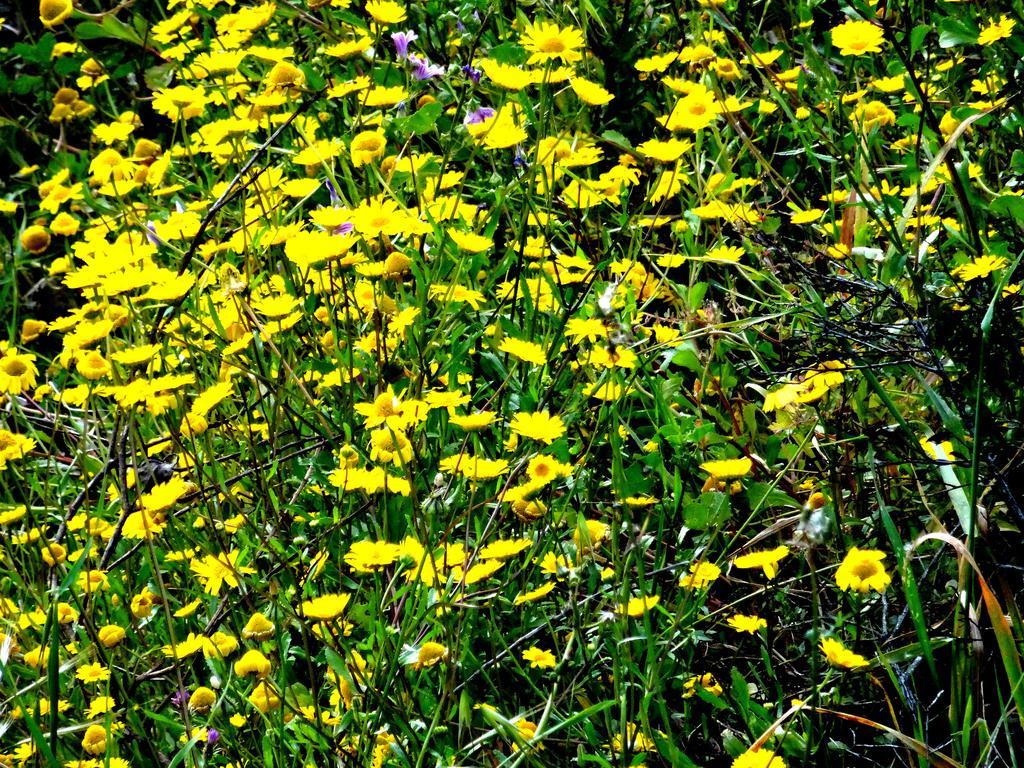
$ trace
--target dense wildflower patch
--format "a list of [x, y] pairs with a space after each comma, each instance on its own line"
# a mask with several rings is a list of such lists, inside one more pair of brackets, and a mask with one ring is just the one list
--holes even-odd
[[917, 19], [912, 8], [702, 0], [691, 9], [597, 2], [573, 7], [466, 2], [181, 0], [134, 5], [45, 0], [6, 24], [3, 84], [23, 113], [4, 117], [0, 295], [5, 326], [0, 342], [0, 766], [432, 765], [787, 766], [918, 760], [940, 765], [979, 764], [1012, 754], [1021, 741], [1020, 574], [1001, 568], [1024, 523], [1013, 473], [1020, 470], [1022, 234], [1019, 8], [953, 6]]

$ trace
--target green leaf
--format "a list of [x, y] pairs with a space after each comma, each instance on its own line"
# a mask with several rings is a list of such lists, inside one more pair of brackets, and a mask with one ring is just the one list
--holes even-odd
[[167, 63], [153, 66], [146, 69], [144, 73], [144, 79], [146, 86], [153, 90], [157, 90], [169, 86], [179, 66], [174, 62]]
[[13, 86], [13, 90], [15, 94], [24, 95], [37, 91], [43, 87], [43, 79], [38, 76], [22, 76], [15, 79]]
[[976, 27], [967, 24], [957, 19], [946, 17], [939, 24], [940, 36], [939, 43], [942, 48], [948, 48], [966, 44], [972, 44], [976, 42], [979, 33]]
[[10, 53], [15, 57], [19, 57], [28, 62], [38, 64], [44, 64], [50, 60], [52, 51], [56, 42], [56, 39], [53, 33], [48, 32], [39, 39], [35, 44], [19, 43], [12, 47]]
[[767, 483], [754, 482], [747, 487], [746, 492], [749, 504], [752, 510], [765, 509], [765, 510], [782, 507], [799, 508], [800, 504], [786, 493]]
[[325, 87], [326, 82], [323, 76], [316, 70], [308, 64], [300, 64], [299, 68], [304, 74], [307, 87], [315, 91], [320, 91]]
[[1019, 222], [1024, 223], [1024, 197], [1006, 194], [998, 197], [990, 204], [990, 210], [994, 213], [1014, 218]]
[[928, 34], [932, 29], [931, 25], [925, 24], [919, 24], [911, 31], [910, 38], [910, 56], [912, 58], [920, 48]]
[[701, 494], [697, 501], [687, 506], [684, 512], [685, 523], [688, 528], [701, 531], [720, 526], [730, 518], [731, 512], [728, 495], [717, 492], [709, 492]]
[[440, 103], [435, 101], [427, 104], [420, 108], [406, 121], [405, 126], [412, 134], [421, 135], [428, 133], [434, 126], [437, 120], [441, 115], [443, 111], [443, 107]]
[[621, 149], [632, 149], [632, 145], [628, 138], [618, 131], [610, 130], [601, 133], [601, 138], [611, 143]]
[[81, 39], [111, 39], [134, 44], [139, 46], [143, 45], [143, 41], [136, 30], [113, 16], [107, 15], [101, 23], [91, 22], [85, 22], [76, 27], [76, 34]]
[[512, 42], [507, 42], [491, 48], [489, 52], [489, 57], [503, 64], [516, 65], [524, 64], [528, 57], [527, 51], [517, 44]]
[[680, 366], [699, 374], [703, 369], [703, 365], [700, 359], [697, 346], [695, 342], [691, 340], [687, 340], [680, 344], [672, 355], [670, 359], [671, 364]]

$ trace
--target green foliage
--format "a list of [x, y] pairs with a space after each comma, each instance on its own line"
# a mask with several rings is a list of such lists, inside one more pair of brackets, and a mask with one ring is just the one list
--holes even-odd
[[0, 341], [0, 764], [63, 766], [452, 766], [811, 766], [905, 762], [945, 766], [994, 765], [1020, 753], [1024, 697], [1021, 546], [1024, 310], [1018, 277], [1024, 242], [1019, 6], [707, 1], [692, 6], [588, 0], [574, 7], [486, 2], [143, 2], [106, 5], [43, 0], [38, 15], [17, 8], [1, 38], [0, 304], [5, 332]]

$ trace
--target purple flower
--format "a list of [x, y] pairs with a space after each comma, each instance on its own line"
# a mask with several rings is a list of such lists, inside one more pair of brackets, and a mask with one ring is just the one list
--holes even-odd
[[216, 729], [210, 728], [207, 733], [207, 742], [212, 745], [216, 743], [219, 740], [220, 736], [219, 732]]
[[462, 68], [462, 72], [474, 82], [474, 84], [479, 84], [482, 72], [469, 65], [464, 65]]
[[493, 108], [485, 107], [480, 107], [468, 113], [464, 121], [465, 125], [481, 123], [495, 116], [496, 112]]
[[159, 237], [157, 236], [155, 224], [153, 221], [147, 221], [146, 228], [146, 237], [152, 245], [158, 247], [163, 244]]
[[353, 223], [349, 222], [344, 222], [333, 230], [333, 235], [346, 235], [353, 231], [354, 227]]
[[329, 180], [325, 180], [325, 185], [329, 193], [332, 205], [336, 206], [340, 203], [340, 199], [334, 186], [332, 182], [328, 179]]
[[439, 66], [430, 64], [428, 60], [413, 56], [409, 56], [407, 60], [414, 65], [414, 78], [420, 81], [444, 74], [444, 68]]
[[172, 705], [179, 709], [183, 709], [186, 707], [189, 700], [189, 692], [184, 689], [179, 689], [171, 698]]
[[418, 39], [418, 35], [413, 31], [396, 32], [392, 33], [391, 37], [396, 49], [396, 52], [399, 59], [405, 59], [408, 55], [408, 48], [410, 43]]

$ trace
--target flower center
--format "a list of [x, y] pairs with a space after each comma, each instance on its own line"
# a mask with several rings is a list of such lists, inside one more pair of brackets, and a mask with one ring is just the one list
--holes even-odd
[[15, 377], [19, 377], [25, 374], [28, 370], [26, 365], [22, 361], [15, 359], [5, 361], [3, 366], [4, 372], [10, 376]]
[[541, 51], [547, 53], [560, 53], [565, 51], [566, 47], [564, 43], [561, 39], [556, 37], [552, 38], [549, 38], [541, 42], [539, 46], [538, 46]]
[[865, 580], [874, 576], [877, 574], [877, 567], [875, 563], [869, 561], [859, 563], [853, 568], [853, 572], [860, 580]]

